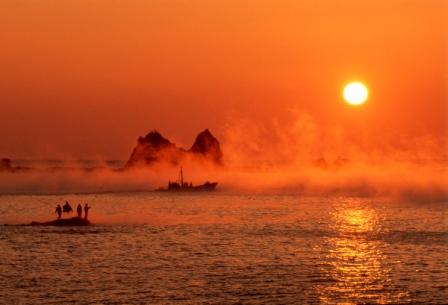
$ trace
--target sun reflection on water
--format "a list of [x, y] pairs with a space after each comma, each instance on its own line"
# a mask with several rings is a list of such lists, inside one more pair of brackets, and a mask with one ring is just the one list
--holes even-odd
[[358, 205], [355, 200], [343, 204], [331, 214], [330, 230], [333, 234], [327, 237], [325, 249], [321, 249], [327, 263], [322, 268], [329, 281], [320, 285], [318, 289], [322, 303], [331, 304], [355, 304], [362, 300], [367, 303], [385, 304], [405, 301], [403, 293], [394, 294], [386, 293], [385, 287], [391, 282], [390, 268], [383, 262], [387, 261], [387, 256], [382, 250], [382, 241], [374, 237], [382, 231], [381, 223], [375, 210], [366, 206]]
[[365, 232], [375, 230], [378, 224], [376, 214], [374, 210], [370, 209], [351, 208], [349, 209], [345, 209], [334, 215], [333, 215], [336, 219], [336, 228], [338, 231], [349, 232]]

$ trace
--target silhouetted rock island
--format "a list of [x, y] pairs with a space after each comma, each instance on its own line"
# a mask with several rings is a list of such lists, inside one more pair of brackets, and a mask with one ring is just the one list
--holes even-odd
[[192, 147], [188, 150], [178, 147], [167, 139], [162, 136], [158, 131], [152, 131], [144, 137], [139, 137], [135, 148], [126, 164], [126, 168], [138, 165], [152, 165], [162, 161], [177, 165], [187, 156], [203, 161], [218, 165], [222, 164], [222, 153], [219, 142], [211, 133], [208, 129], [206, 129], [198, 135]]
[[13, 170], [13, 168], [11, 164], [11, 160], [7, 158], [3, 158], [1, 159], [0, 160], [0, 171], [9, 171]]
[[36, 221], [31, 222], [30, 226], [86, 226], [91, 225], [90, 221], [84, 218], [78, 217], [71, 217], [73, 218], [59, 219], [53, 221], [45, 222], [34, 222]]
[[29, 170], [30, 168], [19, 166], [13, 166], [11, 159], [7, 158], [3, 158], [1, 159], [0, 160], [0, 172], [4, 171], [7, 172], [13, 172], [20, 171]]

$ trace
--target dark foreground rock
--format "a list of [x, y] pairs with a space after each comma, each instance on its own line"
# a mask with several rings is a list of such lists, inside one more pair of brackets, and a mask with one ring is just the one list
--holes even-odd
[[79, 217], [72, 217], [74, 218], [62, 219], [58, 219], [53, 221], [45, 222], [36, 222], [34, 221], [29, 225], [34, 226], [86, 226], [91, 225], [90, 221], [86, 219]]
[[167, 139], [162, 136], [158, 131], [152, 131], [144, 137], [139, 137], [137, 144], [132, 153], [126, 165], [126, 168], [132, 167], [138, 165], [152, 165], [161, 162], [166, 162], [175, 165], [179, 165], [185, 157], [190, 157], [196, 160], [211, 163], [217, 165], [222, 164], [222, 159], [223, 155], [221, 150], [219, 141], [211, 133], [208, 129], [206, 129], [198, 135], [192, 147], [188, 150], [178, 147]]

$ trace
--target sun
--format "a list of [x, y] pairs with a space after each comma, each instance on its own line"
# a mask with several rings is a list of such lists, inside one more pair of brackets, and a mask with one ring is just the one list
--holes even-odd
[[368, 95], [368, 90], [366, 86], [362, 83], [360, 82], [351, 82], [344, 87], [343, 94], [345, 101], [351, 105], [360, 105], [364, 103], [367, 99]]

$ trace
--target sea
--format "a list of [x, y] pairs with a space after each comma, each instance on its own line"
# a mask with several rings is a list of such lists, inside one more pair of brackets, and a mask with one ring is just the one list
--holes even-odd
[[[448, 201], [405, 200], [379, 197], [315, 196], [296, 194], [263, 193], [255, 194], [219, 190], [213, 193], [108, 192], [79, 194], [0, 194], [0, 304], [448, 304]], [[89, 214], [92, 227], [39, 227], [22, 225], [34, 220], [41, 221], [56, 219], [55, 206], [68, 200], [73, 207], [87, 203], [92, 207]]]

